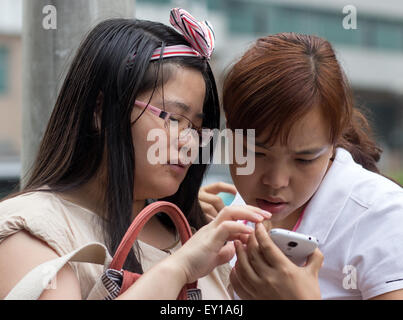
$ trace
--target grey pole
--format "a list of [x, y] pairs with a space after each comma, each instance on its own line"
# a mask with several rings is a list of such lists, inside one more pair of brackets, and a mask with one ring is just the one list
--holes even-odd
[[61, 85], [71, 59], [84, 36], [91, 28], [104, 19], [113, 17], [134, 18], [135, 12], [135, 0], [23, 0], [23, 31], [22, 35], [23, 47], [23, 67], [22, 136], [21, 165], [21, 187], [26, 183], [30, 169], [33, 163], [49, 118], [56, 100], [58, 90]]

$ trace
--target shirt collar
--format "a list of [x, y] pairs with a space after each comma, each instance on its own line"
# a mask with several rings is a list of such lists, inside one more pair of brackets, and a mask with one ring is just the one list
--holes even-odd
[[313, 196], [306, 207], [304, 217], [301, 222], [299, 229], [301, 232], [308, 233], [314, 236], [318, 239], [320, 244], [324, 244], [338, 216], [346, 205], [353, 188], [353, 182], [351, 177], [355, 176], [352, 171], [356, 165], [350, 153], [346, 150], [342, 148], [337, 148], [335, 158], [331, 166], [322, 181], [318, 189]]

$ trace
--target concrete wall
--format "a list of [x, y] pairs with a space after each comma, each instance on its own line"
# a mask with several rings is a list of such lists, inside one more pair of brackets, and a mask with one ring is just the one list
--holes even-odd
[[22, 94], [22, 85], [21, 81], [22, 71], [21, 59], [22, 48], [21, 37], [18, 35], [0, 35], [0, 46], [7, 48], [9, 64], [7, 74], [8, 78], [6, 91], [0, 95], [0, 158], [14, 156], [19, 156], [21, 147], [21, 116]]

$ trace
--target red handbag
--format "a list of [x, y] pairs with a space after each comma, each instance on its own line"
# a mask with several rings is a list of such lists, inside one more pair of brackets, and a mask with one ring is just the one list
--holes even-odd
[[[80, 262], [100, 264], [104, 266], [104, 271], [101, 276], [96, 282], [87, 297], [87, 299], [102, 299], [109, 300], [114, 299], [128, 289], [142, 274], [130, 272], [122, 269], [125, 261], [139, 233], [148, 220], [154, 215], [160, 212], [166, 213], [173, 220], [183, 245], [192, 235], [191, 230], [186, 218], [177, 206], [168, 202], [159, 201], [151, 204], [146, 207], [136, 216], [123, 238], [110, 264], [107, 253], [107, 249], [104, 244], [97, 242], [88, 243], [72, 251], [65, 255], [43, 263], [34, 268], [24, 276], [8, 294], [5, 299], [14, 300], [37, 300], [45, 289], [47, 284], [51, 282], [54, 277], [61, 268], [69, 262]], [[196, 300], [201, 299], [201, 290], [197, 288], [197, 281], [190, 284], [186, 284], [181, 290], [177, 298], [183, 300], [187, 299]], [[49, 273], [49, 269], [53, 270], [54, 272]]]
[[[111, 263], [108, 269], [122, 270], [123, 274], [123, 279], [119, 294], [119, 295], [126, 291], [141, 275], [141, 274], [131, 272], [122, 269], [128, 255], [139, 233], [146, 223], [151, 218], [156, 214], [162, 212], [167, 214], [174, 223], [179, 234], [182, 245], [192, 236], [191, 230], [186, 218], [180, 209], [174, 204], [164, 201], [157, 201], [146, 206], [135, 218], [131, 224], [118, 247]], [[194, 299], [201, 299], [201, 291], [197, 287], [197, 281], [185, 285], [180, 292], [177, 299], [181, 300]]]

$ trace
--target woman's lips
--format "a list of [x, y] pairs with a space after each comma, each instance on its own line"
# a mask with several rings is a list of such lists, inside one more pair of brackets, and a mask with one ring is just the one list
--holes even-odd
[[273, 214], [275, 214], [279, 213], [285, 209], [285, 207], [289, 204], [286, 202], [272, 202], [262, 199], [256, 199], [256, 204], [257, 202], [258, 207], [264, 210], [268, 211]]
[[179, 174], [181, 174], [185, 173], [188, 167], [189, 166], [178, 164], [174, 164], [168, 163], [169, 168], [173, 171]]

